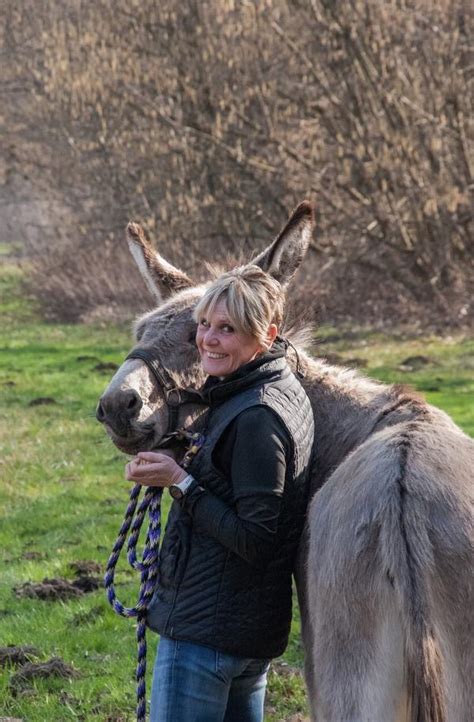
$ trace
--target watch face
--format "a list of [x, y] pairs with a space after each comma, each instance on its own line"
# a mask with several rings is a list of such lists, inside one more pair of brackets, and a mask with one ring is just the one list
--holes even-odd
[[177, 500], [181, 499], [184, 495], [183, 491], [177, 486], [173, 485], [169, 487], [169, 492], [172, 498]]

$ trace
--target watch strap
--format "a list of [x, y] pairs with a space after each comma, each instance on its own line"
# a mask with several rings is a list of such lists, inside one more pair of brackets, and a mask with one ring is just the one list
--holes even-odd
[[[188, 474], [184, 479], [177, 483], [172, 485], [169, 489], [177, 490], [179, 495], [181, 491], [181, 497], [185, 495], [195, 480], [192, 475]], [[172, 494], [173, 498], [179, 498], [179, 496], [175, 496]]]

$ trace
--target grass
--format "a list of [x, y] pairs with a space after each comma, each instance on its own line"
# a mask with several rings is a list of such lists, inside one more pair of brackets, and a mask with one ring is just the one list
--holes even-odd
[[[110, 610], [102, 589], [67, 602], [49, 602], [16, 597], [14, 588], [25, 582], [54, 577], [74, 578], [69, 563], [79, 560], [95, 560], [104, 565], [122, 519], [129, 485], [123, 479], [124, 456], [111, 445], [94, 418], [94, 407], [112, 372], [97, 370], [98, 362], [120, 362], [130, 346], [128, 328], [119, 325], [95, 326], [49, 325], [37, 318], [33, 303], [21, 294], [21, 269], [7, 265], [0, 275], [2, 306], [0, 381], [3, 402], [0, 413], [1, 454], [0, 519], [0, 645], [31, 644], [38, 648], [40, 662], [57, 655], [78, 671], [77, 679], [38, 679], [14, 697], [9, 686], [14, 669], [0, 670], [0, 714], [33, 722], [64, 722], [68, 720], [127, 722], [134, 719], [134, 689], [135, 643], [133, 622], [118, 617]], [[333, 331], [322, 329], [321, 353], [339, 354], [342, 359], [356, 358], [369, 374], [384, 381], [409, 382], [453, 416], [466, 431], [474, 435], [474, 413], [470, 404], [474, 387], [473, 373], [474, 342], [467, 338], [399, 338], [364, 332], [350, 338], [331, 338]], [[296, 613], [290, 643], [284, 656], [274, 664], [269, 683], [267, 722], [275, 722], [306, 710], [301, 674], [302, 654], [299, 639], [299, 621]], [[138, 583], [122, 564], [118, 592], [124, 603], [133, 603]], [[418, 354], [426, 357], [417, 370], [403, 370], [403, 361]], [[155, 645], [155, 636], [149, 633], [150, 648]], [[40, 397], [44, 403], [32, 405]]]

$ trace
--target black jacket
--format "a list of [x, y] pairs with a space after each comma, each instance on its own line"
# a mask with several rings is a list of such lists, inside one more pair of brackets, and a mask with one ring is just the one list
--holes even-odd
[[204, 445], [191, 464], [190, 472], [198, 482], [181, 503], [173, 501], [160, 554], [158, 587], [148, 613], [147, 624], [162, 635], [202, 644], [243, 657], [270, 658], [283, 653], [287, 643], [291, 620], [291, 578], [296, 551], [303, 526], [308, 492], [308, 478], [314, 430], [311, 406], [301, 385], [287, 365], [283, 352], [278, 350], [246, 365], [222, 381], [210, 378], [202, 391], [209, 405]]

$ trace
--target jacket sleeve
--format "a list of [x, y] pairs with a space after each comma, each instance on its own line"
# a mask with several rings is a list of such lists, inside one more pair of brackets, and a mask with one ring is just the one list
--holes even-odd
[[264, 568], [272, 555], [277, 532], [290, 448], [289, 438], [280, 420], [271, 410], [265, 407], [253, 407], [243, 412], [232, 424], [220, 456], [224, 459], [228, 450], [231, 462], [223, 463], [224, 471], [230, 474], [234, 493], [235, 503], [232, 507], [199, 485], [198, 479], [181, 504], [191, 515], [197, 530], [211, 535], [226, 547], [254, 566]]

